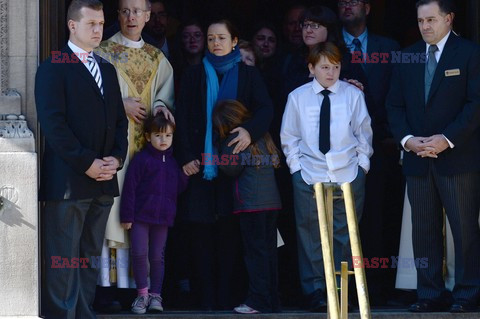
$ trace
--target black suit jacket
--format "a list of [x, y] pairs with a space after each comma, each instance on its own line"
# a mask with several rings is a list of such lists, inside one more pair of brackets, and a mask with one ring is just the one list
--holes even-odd
[[[425, 102], [425, 89], [424, 85], [425, 61], [414, 63], [403, 63], [395, 66], [389, 94], [387, 98], [387, 106], [389, 121], [395, 138], [399, 143], [406, 135], [422, 136], [426, 137], [436, 134], [443, 134], [455, 145], [454, 149], [449, 148], [439, 154], [438, 159], [421, 158], [412, 152], [405, 152], [403, 163], [404, 174], [417, 176], [424, 175], [428, 172], [429, 161], [433, 161], [440, 175], [449, 175], [469, 172], [480, 171], [480, 49], [478, 45], [457, 36], [452, 32], [447, 41], [437, 66], [427, 102]], [[402, 51], [412, 55], [426, 54], [426, 43], [421, 41]], [[450, 74], [460, 73], [457, 75], [447, 76], [446, 70], [455, 70]]]
[[102, 76], [104, 93], [103, 97], [94, 79], [82, 62], [75, 58], [70, 48], [67, 46], [62, 49], [60, 57], [48, 58], [37, 70], [35, 86], [35, 96], [38, 118], [46, 142], [42, 162], [40, 196], [40, 200], [84, 199], [93, 198], [104, 194], [115, 196], [119, 194], [118, 185], [116, 177], [110, 181], [98, 182], [88, 177], [85, 173], [96, 158], [102, 158], [106, 156], [114, 156], [125, 159], [128, 144], [127, 139], [127, 133], [128, 121], [126, 117], [116, 74], [114, 67], [108, 62], [97, 55], [95, 57], [99, 65]]
[[383, 53], [388, 53], [389, 58], [387, 63], [382, 63], [382, 58], [374, 63], [366, 63], [364, 70], [366, 76], [369, 89], [370, 97], [368, 108], [372, 121], [372, 127], [374, 134], [374, 142], [378, 142], [387, 138], [392, 137], [388, 124], [387, 113], [385, 106], [385, 102], [389, 89], [393, 66], [390, 62], [392, 51], [400, 51], [400, 45], [394, 40], [374, 34], [369, 32], [367, 42], [367, 52], [369, 57]]

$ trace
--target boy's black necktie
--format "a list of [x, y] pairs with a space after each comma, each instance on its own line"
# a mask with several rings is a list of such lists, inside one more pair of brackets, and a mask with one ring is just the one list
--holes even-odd
[[328, 95], [332, 92], [326, 89], [321, 91], [324, 97], [321, 106], [320, 114], [319, 133], [319, 150], [325, 155], [330, 149], [330, 100]]

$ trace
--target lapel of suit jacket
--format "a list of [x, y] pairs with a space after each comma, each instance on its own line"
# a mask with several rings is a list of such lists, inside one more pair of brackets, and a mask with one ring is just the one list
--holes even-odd
[[[413, 85], [412, 86], [416, 92], [418, 100], [422, 101], [422, 105], [425, 105], [425, 71], [426, 61], [421, 60], [417, 63], [412, 63], [413, 73], [410, 79]], [[423, 40], [418, 42], [417, 42], [416, 46], [415, 44], [411, 53], [416, 54], [425, 54], [426, 50], [426, 45]], [[406, 53], [405, 51], [402, 51], [402, 55]]]
[[[88, 83], [102, 99], [103, 101], [103, 96], [95, 80], [92, 75], [86, 67], [81, 59], [80, 58], [78, 63], [70, 63], [75, 72], [77, 72], [85, 79], [86, 83]], [[66, 51], [71, 57], [73, 53], [69, 46], [67, 45], [65, 49], [65, 53]], [[97, 62], [100, 65], [98, 56], [96, 56]], [[100, 68], [100, 72], [102, 73], [102, 82], [103, 80], [103, 74], [104, 74]]]
[[[378, 40], [375, 36], [375, 35], [368, 33], [367, 45], [367, 49], [368, 57], [372, 57], [372, 53], [380, 53], [381, 49], [380, 44]], [[374, 64], [378, 64], [382, 61], [380, 59], [378, 63], [365, 63], [365, 67], [364, 69], [365, 73], [368, 77], [372, 71]]]
[[457, 37], [452, 31], [448, 38], [443, 50], [439, 61], [437, 65], [432, 83], [427, 101], [427, 105], [431, 98], [435, 93], [439, 86], [441, 82], [445, 77], [445, 71], [450, 64], [450, 62], [456, 54], [457, 48]]

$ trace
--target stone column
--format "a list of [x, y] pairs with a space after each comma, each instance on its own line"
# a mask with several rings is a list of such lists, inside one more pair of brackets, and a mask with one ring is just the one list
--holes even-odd
[[0, 316], [31, 318], [38, 318], [39, 312], [39, 289], [38, 276], [39, 272], [38, 255], [38, 238], [37, 155], [35, 151], [35, 141], [32, 133], [28, 128], [24, 115], [17, 115], [20, 110], [20, 94], [0, 98], [0, 106], [11, 111], [10, 114], [0, 114], [0, 288]]
[[[36, 133], [37, 123], [34, 98], [34, 83], [35, 75], [38, 64], [38, 44], [39, 22], [39, 2], [30, 0], [0, 0], [0, 95], [4, 95], [9, 89], [13, 88], [21, 94], [21, 107], [18, 114], [24, 114], [29, 127]], [[3, 110], [3, 105], [0, 104], [0, 114], [8, 113]]]
[[36, 130], [36, 116], [34, 98], [34, 79], [38, 61], [38, 2], [30, 0], [0, 0], [0, 318], [39, 318], [39, 266], [38, 249], [39, 245], [38, 234], [39, 230], [38, 215], [38, 185], [37, 158], [34, 135], [28, 126]]

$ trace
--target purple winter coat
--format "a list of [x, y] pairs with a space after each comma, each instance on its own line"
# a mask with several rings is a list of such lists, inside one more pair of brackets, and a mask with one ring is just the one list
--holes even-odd
[[186, 189], [188, 178], [179, 167], [173, 155], [172, 147], [165, 151], [156, 150], [149, 142], [144, 149], [134, 156], [128, 167], [121, 197], [120, 221], [123, 223], [141, 222], [162, 225], [173, 226], [176, 210], [178, 194], [182, 192]]

